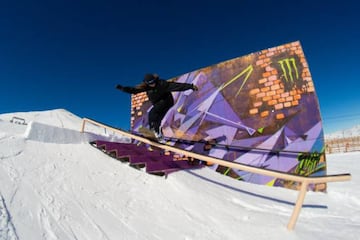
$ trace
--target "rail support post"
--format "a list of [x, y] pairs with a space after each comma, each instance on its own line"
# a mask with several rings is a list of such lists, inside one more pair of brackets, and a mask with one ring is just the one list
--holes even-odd
[[293, 230], [294, 228], [299, 215], [304, 201], [308, 186], [308, 182], [304, 181], [301, 184], [301, 188], [299, 192], [295, 207], [294, 208], [292, 215], [287, 226], [288, 230]]

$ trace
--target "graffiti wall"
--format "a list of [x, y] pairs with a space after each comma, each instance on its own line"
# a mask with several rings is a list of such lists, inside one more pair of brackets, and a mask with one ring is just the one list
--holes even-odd
[[[169, 80], [170, 81], [193, 83], [199, 87], [199, 91], [174, 92], [175, 105], [167, 114], [162, 123], [164, 135], [173, 139], [170, 143], [184, 149], [234, 162], [306, 176], [326, 175], [326, 168], [324, 142], [322, 125], [317, 96], [306, 59], [299, 41], [293, 42], [240, 57], [187, 73]], [[297, 183], [223, 167], [216, 165], [210, 165], [209, 167], [222, 174], [244, 181], [273, 186], [280, 186], [295, 189], [299, 188]], [[152, 105], [147, 101], [146, 92], [132, 96], [131, 121], [132, 130], [136, 131], [140, 126], [147, 126], [147, 113]], [[325, 183], [310, 187], [314, 190], [323, 192], [326, 188]], [[180, 139], [185, 141], [174, 141]]]

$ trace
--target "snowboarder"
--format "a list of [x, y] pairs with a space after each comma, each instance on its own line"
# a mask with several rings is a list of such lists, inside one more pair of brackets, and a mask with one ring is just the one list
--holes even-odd
[[185, 91], [191, 89], [194, 91], [198, 91], [198, 87], [196, 85], [187, 83], [180, 83], [167, 81], [159, 78], [157, 74], [149, 74], [145, 74], [145, 75], [142, 83], [134, 87], [128, 87], [117, 84], [115, 88], [124, 92], [132, 94], [136, 94], [142, 92], [146, 92], [149, 99], [153, 106], [149, 113], [148, 118], [150, 128], [154, 133], [155, 137], [160, 140], [162, 139], [161, 122], [164, 117], [168, 111], [174, 104], [174, 100], [171, 92], [176, 91]]

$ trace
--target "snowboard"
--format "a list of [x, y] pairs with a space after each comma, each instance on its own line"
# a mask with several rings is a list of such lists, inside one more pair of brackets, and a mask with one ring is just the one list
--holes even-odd
[[[153, 131], [145, 127], [140, 127], [138, 130], [139, 133], [144, 137], [152, 141], [162, 144], [168, 144], [164, 141], [166, 140], [156, 138], [156, 137]], [[151, 151], [159, 151], [162, 153], [160, 154], [168, 155], [169, 153], [168, 151], [161, 148], [152, 146], [148, 146], [148, 150]]]
[[158, 141], [158, 140], [155, 135], [154, 132], [149, 129], [145, 127], [140, 127], [138, 130], [139, 133], [146, 138], [147, 138], [154, 141]]

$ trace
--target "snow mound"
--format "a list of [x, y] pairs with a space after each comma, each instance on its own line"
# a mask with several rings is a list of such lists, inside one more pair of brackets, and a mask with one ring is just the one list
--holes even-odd
[[64, 109], [56, 109], [54, 110], [40, 111], [24, 112], [8, 113], [0, 115], [0, 119], [4, 121], [10, 122], [15, 119], [18, 118], [23, 120], [25, 124], [32, 122], [37, 122], [47, 124], [58, 127], [63, 128], [67, 128], [75, 130], [78, 130], [82, 120], [81, 118]]
[[[94, 137], [113, 138], [122, 138], [90, 124], [86, 126], [86, 134], [79, 133], [81, 118], [73, 117], [63, 110], [32, 113], [0, 115], [0, 240], [31, 239], [92, 239], [96, 240], [139, 239], [206, 239], [210, 240], [225, 239], [265, 239], [269, 240], [286, 239], [294, 240], [307, 239], [358, 239], [360, 222], [360, 178], [359, 152], [349, 154], [333, 154], [328, 157], [329, 173], [338, 173], [351, 171], [354, 179], [350, 182], [342, 182], [331, 184], [327, 194], [311, 192], [307, 194], [295, 231], [289, 232], [286, 228], [286, 224], [292, 212], [298, 193], [292, 190], [251, 184], [234, 180], [206, 168], [173, 173], [167, 179], [142, 172], [112, 158], [88, 144], [81, 143]], [[9, 122], [14, 115], [26, 119], [26, 125]], [[51, 114], [54, 119], [48, 118]]]
[[44, 111], [24, 112], [1, 114], [0, 117], [0, 127], [5, 130], [0, 133], [0, 139], [5, 137], [10, 134], [22, 135], [25, 139], [49, 143], [64, 144], [74, 144], [88, 142], [95, 140], [103, 140], [123, 142], [130, 142], [130, 139], [123, 136], [120, 136], [115, 133], [108, 132], [101, 128], [88, 123], [86, 130], [86, 133], [81, 133], [80, 130], [82, 119], [63, 109], [56, 109], [54, 110]]

